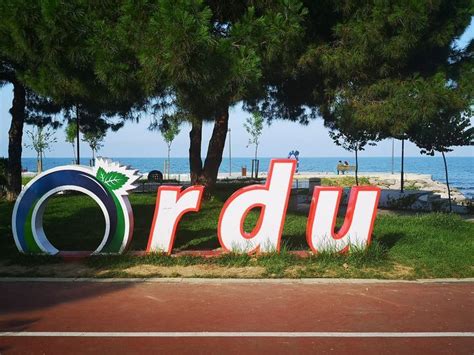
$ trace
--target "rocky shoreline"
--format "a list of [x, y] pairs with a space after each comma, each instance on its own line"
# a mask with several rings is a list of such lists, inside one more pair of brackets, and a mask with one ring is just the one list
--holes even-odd
[[[390, 209], [429, 211], [449, 211], [448, 191], [446, 184], [434, 180], [430, 174], [405, 173], [404, 193], [400, 193], [400, 174], [394, 174], [378, 172], [362, 172], [358, 174], [363, 183], [377, 186], [382, 189], [379, 207]], [[308, 209], [311, 197], [308, 186], [321, 185], [321, 179], [328, 179], [335, 180], [354, 177], [353, 172], [341, 176], [331, 172], [299, 172], [294, 175], [295, 182], [294, 187], [299, 190], [306, 189], [306, 193], [293, 194], [290, 204], [293, 208], [300, 210]], [[453, 204], [453, 211], [459, 213], [472, 213], [474, 202], [455, 188], [451, 186], [451, 196]], [[232, 181], [250, 178], [244, 177], [239, 173], [220, 173], [218, 179], [222, 181]], [[170, 178], [183, 185], [189, 184], [189, 174], [170, 174]], [[136, 192], [156, 191], [156, 186], [150, 186], [142, 179], [142, 184], [137, 188]], [[344, 192], [343, 205], [347, 200], [351, 189], [346, 186]], [[267, 178], [267, 172], [259, 173], [259, 178], [263, 179]], [[35, 176], [31, 172], [23, 176]], [[142, 174], [143, 178], [146, 179], [147, 174]]]
[[[448, 211], [449, 207], [448, 192], [447, 185], [433, 179], [431, 175], [409, 173], [405, 174], [404, 185], [404, 193], [400, 192], [400, 174], [376, 173], [359, 173], [359, 178], [369, 182], [370, 185], [378, 186], [382, 189], [379, 207], [390, 209], [424, 211]], [[472, 213], [473, 201], [464, 196], [460, 191], [455, 188], [451, 187], [451, 195], [453, 212], [465, 214]], [[339, 175], [328, 173], [308, 173], [304, 172], [299, 174], [296, 178], [300, 180], [320, 178], [341, 179], [345, 177], [354, 177], [354, 174], [346, 175]], [[309, 208], [309, 202], [299, 196], [298, 202], [294, 201], [298, 206], [298, 210]], [[350, 188], [345, 188], [344, 193], [343, 204], [347, 202], [350, 190]]]

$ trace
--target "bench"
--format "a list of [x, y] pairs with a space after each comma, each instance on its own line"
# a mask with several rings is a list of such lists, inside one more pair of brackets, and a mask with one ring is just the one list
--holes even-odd
[[346, 171], [354, 171], [356, 170], [356, 166], [351, 165], [339, 164], [338, 163], [337, 168], [336, 166], [338, 176], [340, 172], [344, 175]]

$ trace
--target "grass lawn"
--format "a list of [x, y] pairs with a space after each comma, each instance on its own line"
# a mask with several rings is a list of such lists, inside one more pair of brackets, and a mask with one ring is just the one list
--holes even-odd
[[[351, 187], [356, 185], [356, 180], [354, 176], [340, 176], [340, 175], [336, 177], [323, 177], [321, 180], [321, 185], [324, 186], [334, 186], [347, 187]], [[360, 186], [361, 185], [371, 185], [371, 184], [368, 177], [363, 176], [358, 178]]]
[[31, 181], [34, 177], [30, 176], [22, 176], [22, 185], [25, 185]]
[[[305, 258], [300, 258], [286, 251], [308, 249], [305, 238], [307, 215], [288, 211], [283, 234], [283, 249], [281, 253], [255, 256], [229, 254], [216, 258], [189, 257], [171, 257], [154, 254], [142, 257], [129, 255], [92, 257], [78, 263], [65, 262], [55, 257], [19, 255], [13, 242], [10, 221], [13, 204], [0, 201], [0, 275], [34, 276], [85, 276], [108, 277], [153, 276], [236, 277], [342, 277], [369, 278], [399, 278], [403, 279], [449, 277], [474, 277], [474, 224], [465, 221], [457, 215], [432, 213], [428, 214], [382, 214], [377, 217], [373, 235], [373, 242], [367, 250], [354, 252], [347, 255], [325, 253]], [[103, 214], [93, 200], [84, 195], [65, 195], [56, 197], [48, 204], [44, 221], [45, 231], [53, 245], [62, 250], [93, 250], [100, 242], [104, 228]], [[212, 201], [204, 201], [200, 212], [185, 215], [179, 225], [174, 250], [199, 250], [219, 248], [216, 229], [218, 217], [223, 203], [236, 187], [236, 185], [220, 185], [217, 195]], [[130, 250], [145, 250], [155, 205], [156, 194], [132, 194], [130, 198], [135, 216], [135, 228]], [[257, 220], [258, 212], [249, 213], [245, 228], [250, 231]]]

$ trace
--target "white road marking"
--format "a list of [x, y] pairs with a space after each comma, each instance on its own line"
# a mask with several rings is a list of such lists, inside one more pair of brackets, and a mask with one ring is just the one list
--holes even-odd
[[279, 337], [302, 338], [308, 337], [317, 338], [324, 338], [328, 337], [335, 338], [428, 338], [451, 337], [474, 337], [474, 332], [64, 332], [20, 331], [18, 332], [0, 332], [0, 337], [105, 337], [159, 337], [197, 337], [201, 338], [212, 337], [222, 337], [226, 338], [237, 337]]

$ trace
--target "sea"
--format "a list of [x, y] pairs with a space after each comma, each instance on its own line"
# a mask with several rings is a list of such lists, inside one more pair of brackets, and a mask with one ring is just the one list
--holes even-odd
[[[474, 200], [474, 156], [464, 157], [451, 157], [447, 154], [447, 159], [449, 179], [451, 186], [456, 188], [469, 198]], [[445, 174], [442, 156], [434, 157], [405, 157], [405, 172], [432, 175], [433, 179], [445, 183]], [[299, 172], [335, 172], [336, 166], [339, 160], [346, 161], [353, 165], [355, 159], [347, 157], [300, 157], [299, 162]], [[165, 158], [142, 158], [116, 157], [112, 160], [139, 170], [142, 174], [153, 170], [163, 170]], [[392, 173], [392, 157], [360, 157], [359, 162], [359, 172], [379, 172]], [[228, 173], [230, 168], [233, 172], [240, 172], [242, 167], [246, 167], [250, 171], [253, 158], [243, 157], [232, 157], [230, 167], [229, 158], [223, 158], [219, 172]], [[188, 158], [171, 158], [170, 173], [181, 174], [189, 172], [189, 163]], [[72, 164], [72, 158], [52, 158], [46, 157], [43, 162], [44, 169], [49, 169], [58, 166]], [[36, 158], [22, 158], [23, 167], [30, 171], [36, 171]], [[260, 158], [260, 171], [267, 171], [271, 158]], [[395, 157], [393, 168], [393, 173], [399, 173], [401, 165], [400, 157]], [[90, 158], [81, 158], [81, 163], [85, 165], [89, 164]]]

